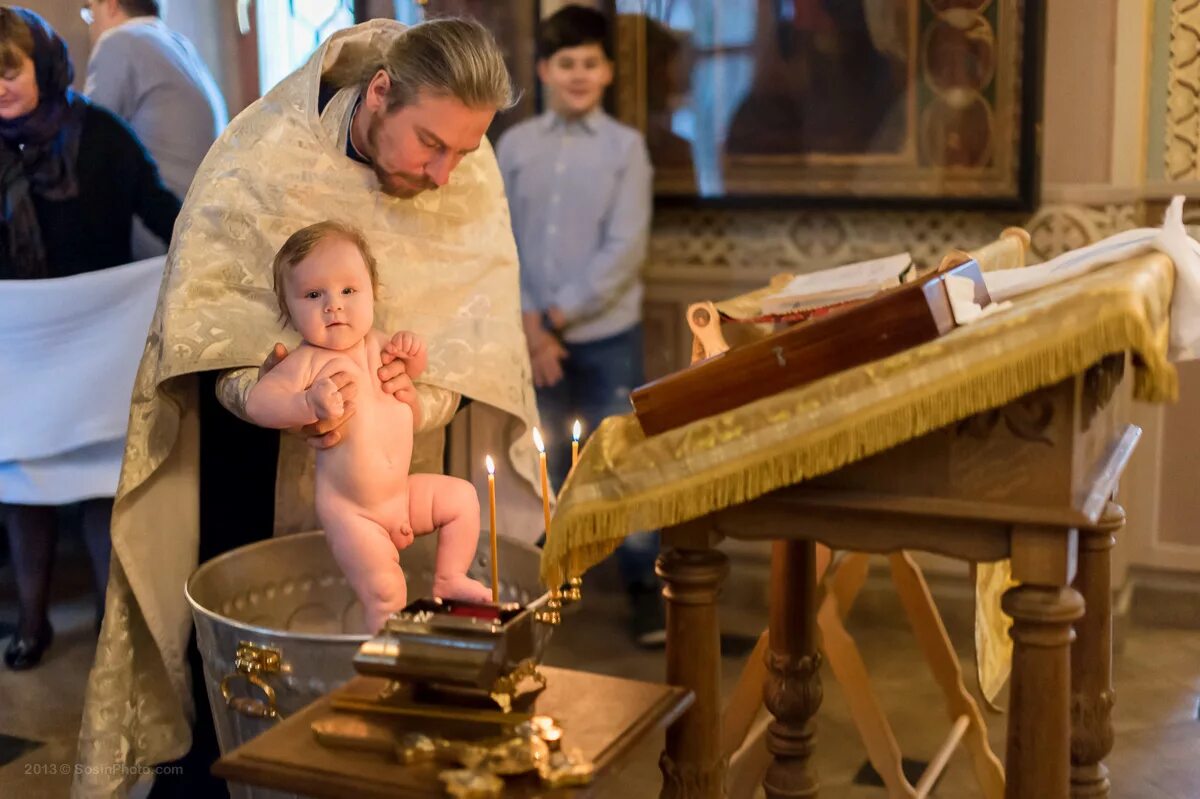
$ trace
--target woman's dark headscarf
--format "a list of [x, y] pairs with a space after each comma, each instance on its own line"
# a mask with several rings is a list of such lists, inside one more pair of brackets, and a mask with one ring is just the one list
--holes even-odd
[[44, 245], [32, 198], [34, 194], [52, 200], [70, 199], [78, 194], [76, 170], [81, 132], [87, 101], [70, 89], [74, 71], [65, 42], [39, 15], [26, 9], [8, 7], [24, 21], [32, 34], [34, 67], [39, 96], [38, 105], [30, 113], [12, 120], [0, 120], [0, 234], [0, 277], [35, 278], [48, 276]]

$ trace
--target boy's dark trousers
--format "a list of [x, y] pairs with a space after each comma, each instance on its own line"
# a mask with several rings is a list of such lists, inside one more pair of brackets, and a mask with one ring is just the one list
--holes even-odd
[[[571, 466], [571, 427], [577, 418], [583, 423], [585, 437], [593, 433], [605, 417], [631, 413], [630, 392], [644, 381], [642, 327], [638, 325], [611, 337], [583, 343], [563, 343], [569, 355], [562, 363], [563, 379], [553, 387], [537, 389], [537, 401], [547, 443], [548, 468], [554, 492], [561, 487]], [[616, 552], [623, 585], [631, 594], [641, 591], [657, 591], [658, 583], [654, 568], [659, 549], [658, 531], [634, 533], [626, 538]]]

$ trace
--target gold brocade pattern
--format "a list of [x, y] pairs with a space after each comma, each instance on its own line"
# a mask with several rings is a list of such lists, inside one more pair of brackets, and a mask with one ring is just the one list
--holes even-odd
[[[1017, 299], [1011, 308], [958, 329], [933, 342], [647, 439], [633, 415], [606, 418], [585, 446], [560, 495], [542, 562], [543, 581], [553, 586], [603, 560], [630, 532], [678, 524], [823, 474], [1064, 379], [1109, 354], [1130, 350], [1135, 353], [1135, 397], [1149, 401], [1172, 401], [1177, 393], [1177, 373], [1167, 360], [1169, 312], [1174, 280], [1174, 264], [1164, 255], [1150, 253]], [[1004, 617], [983, 608], [988, 646], [980, 650], [981, 680], [993, 687], [1006, 671]], [[980, 584], [1004, 585], [1004, 574], [980, 568]]]
[[1011, 560], [975, 564], [975, 626], [974, 633], [977, 673], [980, 691], [985, 699], [995, 709], [995, 701], [1011, 674], [1012, 640], [1010, 633], [1012, 618], [1002, 611], [1001, 602], [1003, 594], [1018, 583], [1012, 578]]
[[196, 565], [198, 537], [198, 428], [195, 372], [259, 365], [277, 339], [292, 348], [297, 334], [280, 328], [269, 268], [275, 250], [299, 227], [327, 217], [349, 221], [363, 230], [379, 263], [381, 288], [376, 323], [382, 329], [413, 329], [429, 342], [429, 366], [418, 392], [426, 409], [433, 394], [470, 396], [504, 425], [508, 458], [533, 502], [537, 459], [527, 432], [537, 416], [520, 318], [516, 251], [500, 174], [488, 143], [462, 161], [448, 186], [406, 201], [380, 195], [372, 171], [348, 160], [338, 145], [355, 97], [341, 90], [319, 118], [315, 106], [321, 69], [348, 52], [374, 57], [404, 26], [378, 19], [335, 34], [308, 62], [235, 119], [201, 164], [175, 229], [155, 315], [134, 387], [125, 457], [112, 520], [113, 557], [105, 620], [86, 695], [73, 796], [123, 795], [141, 768], [183, 755], [189, 744], [190, 693], [184, 659], [192, 619], [182, 589]]

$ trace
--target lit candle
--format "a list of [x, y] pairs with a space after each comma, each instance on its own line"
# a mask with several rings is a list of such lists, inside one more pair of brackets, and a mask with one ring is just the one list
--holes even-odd
[[544, 442], [538, 428], [534, 427], [533, 432], [534, 443], [539, 453], [540, 467], [540, 476], [543, 499], [546, 539], [548, 540], [550, 530], [551, 516], [549, 501], [549, 491], [547, 465], [547, 461]]
[[497, 537], [495, 484], [495, 463], [489, 454], [485, 459], [488, 476], [489, 514], [490, 526], [491, 572], [492, 599], [494, 603], [499, 604], [498, 548]]
[[581, 423], [577, 418], [573, 424], [572, 437], [572, 470], [577, 463], [579, 454], [579, 446], [581, 434]]
[[[581, 586], [582, 582], [580, 577], [576, 575], [569, 577], [568, 586], [564, 594], [564, 600], [571, 602], [577, 602], [581, 600]], [[578, 462], [579, 445], [582, 429], [580, 420], [576, 419], [573, 426], [572, 433], [572, 471]]]

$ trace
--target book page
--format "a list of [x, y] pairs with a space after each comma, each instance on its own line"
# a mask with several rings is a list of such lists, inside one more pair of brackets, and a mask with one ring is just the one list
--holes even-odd
[[900, 284], [900, 275], [913, 263], [908, 252], [891, 256], [855, 263], [798, 276], [777, 293], [762, 299], [763, 313], [785, 313], [866, 298], [882, 289]]

